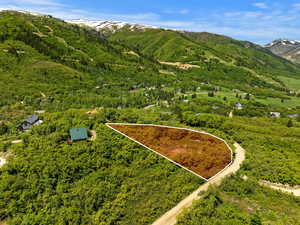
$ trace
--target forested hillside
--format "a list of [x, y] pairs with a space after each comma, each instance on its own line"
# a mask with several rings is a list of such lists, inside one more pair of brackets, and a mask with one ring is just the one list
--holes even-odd
[[[226, 140], [231, 145], [236, 141], [246, 149], [246, 160], [237, 174], [226, 179], [220, 187], [213, 188], [180, 217], [178, 224], [286, 224], [295, 225], [300, 219], [299, 198], [274, 191], [259, 185], [261, 180], [293, 186], [300, 185], [299, 167], [300, 99], [300, 67], [287, 61], [252, 43], [234, 40], [228, 37], [205, 33], [191, 33], [152, 28], [130, 30], [125, 27], [112, 34], [70, 24], [50, 16], [38, 16], [12, 11], [2, 11], [0, 17], [0, 157], [6, 157], [7, 162], [0, 170], [0, 224], [48, 224], [143, 225], [150, 224], [199, 187], [204, 181], [107, 128], [104, 123], [125, 123], [156, 124], [190, 128], [209, 132]], [[97, 134], [93, 141], [69, 143], [69, 128], [82, 127]], [[18, 126], [29, 116], [37, 113], [44, 122], [23, 133]]]
[[288, 75], [293, 76], [297, 73], [299, 73], [299, 67], [293, 64], [288, 61], [274, 55], [262, 47], [246, 41], [239, 41], [223, 36], [207, 33], [200, 33], [182, 32], [159, 29], [150, 29], [134, 32], [125, 28], [124, 28], [108, 36], [110, 40], [115, 40], [137, 49], [144, 54], [154, 56], [157, 60], [176, 62], [176, 61], [189, 63], [201, 66], [205, 68], [211, 63], [222, 64], [232, 68], [238, 67], [242, 67], [247, 70], [262, 76], [283, 75]]
[[63, 109], [65, 105], [76, 107], [95, 105], [100, 103], [109, 106], [118, 106], [122, 104], [117, 97], [124, 93], [132, 99], [130, 102], [134, 105], [142, 105], [144, 100], [141, 95], [139, 100], [134, 100], [137, 96], [131, 95], [127, 92], [137, 87], [141, 88], [145, 87], [158, 86], [172, 82], [175, 78], [158, 72], [161, 66], [150, 59], [138, 57], [128, 54], [130, 50], [117, 44], [109, 43], [94, 31], [81, 28], [50, 17], [37, 17], [16, 12], [1, 12], [0, 17], [0, 24], [1, 32], [0, 36], [1, 44], [0, 60], [2, 73], [0, 81], [5, 90], [1, 92], [1, 105], [7, 105], [22, 101], [30, 105], [37, 105], [41, 103], [52, 108], [54, 104], [57, 109]]

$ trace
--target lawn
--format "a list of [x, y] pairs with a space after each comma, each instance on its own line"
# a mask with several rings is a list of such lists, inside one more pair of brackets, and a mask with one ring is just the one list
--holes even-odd
[[289, 77], [285, 77], [281, 76], [279, 77], [278, 77], [289, 89], [294, 90], [300, 90], [300, 78], [298, 79]]

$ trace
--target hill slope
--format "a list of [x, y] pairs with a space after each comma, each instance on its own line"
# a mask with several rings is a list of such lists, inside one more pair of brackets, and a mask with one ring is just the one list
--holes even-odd
[[[2, 73], [0, 80], [0, 85], [6, 89], [1, 92], [0, 105], [6, 105], [17, 102], [25, 101], [29, 104], [34, 104], [42, 101], [49, 104], [55, 102], [64, 102], [64, 105], [70, 104], [75, 106], [77, 102], [82, 106], [84, 105], [107, 104], [102, 101], [109, 102], [110, 106], [120, 104], [119, 96], [136, 87], [143, 87], [170, 83], [174, 78], [157, 72], [162, 66], [151, 59], [130, 54], [131, 50], [120, 45], [106, 41], [98, 32], [91, 29], [82, 28], [48, 16], [34, 16], [29, 14], [10, 11], [0, 12], [0, 69]], [[41, 92], [50, 97], [46, 100], [41, 98]], [[77, 101], [81, 98], [81, 102]]]

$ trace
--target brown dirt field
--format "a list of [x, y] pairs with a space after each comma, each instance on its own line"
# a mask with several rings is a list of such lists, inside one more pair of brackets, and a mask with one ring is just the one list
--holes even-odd
[[201, 176], [207, 179], [212, 177], [222, 170], [229, 164], [231, 163], [231, 152], [227, 145], [222, 141], [210, 135], [196, 132], [189, 130], [155, 126], [115, 124], [108, 124], [108, 125], [133, 139], [181, 165]]
[[190, 69], [191, 68], [201, 68], [200, 66], [191, 64], [184, 63], [178, 62], [167, 62], [159, 61], [161, 64], [175, 66], [181, 69], [186, 70]]

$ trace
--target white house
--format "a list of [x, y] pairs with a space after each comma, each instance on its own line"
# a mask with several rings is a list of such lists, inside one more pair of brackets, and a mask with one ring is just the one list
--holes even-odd
[[270, 115], [273, 117], [280, 118], [281, 117], [281, 113], [279, 112], [270, 112]]

